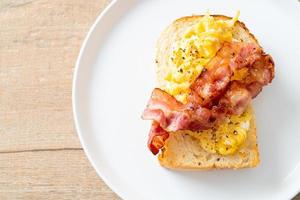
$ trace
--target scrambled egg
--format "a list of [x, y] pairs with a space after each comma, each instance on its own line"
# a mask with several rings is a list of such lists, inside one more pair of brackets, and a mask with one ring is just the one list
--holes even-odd
[[[229, 20], [216, 19], [208, 14], [199, 20], [199, 22], [185, 32], [181, 40], [176, 43], [173, 51], [169, 58], [174, 67], [164, 68], [166, 71], [164, 79], [159, 87], [166, 91], [180, 101], [186, 104], [187, 97], [189, 93], [189, 87], [201, 73], [206, 64], [214, 57], [224, 42], [231, 42], [233, 39], [233, 27], [239, 16], [239, 11], [234, 18]], [[203, 131], [194, 132], [190, 131], [184, 131], [196, 139], [201, 147], [208, 152], [213, 153], [217, 153], [223, 155], [229, 155], [235, 153], [245, 141], [247, 137], [247, 133], [250, 129], [250, 122], [252, 114], [249, 109], [240, 116], [232, 116], [226, 120], [219, 126], [215, 128]], [[240, 71], [234, 75], [233, 80], [237, 80], [247, 74], [247, 71]]]
[[245, 141], [247, 137], [247, 133], [250, 129], [251, 113], [249, 109], [239, 116], [232, 116], [219, 126], [219, 127], [202, 131], [195, 132], [189, 131], [184, 131], [196, 139], [201, 147], [208, 152], [213, 153], [217, 153], [223, 155], [227, 155], [234, 154], [241, 146]]
[[169, 55], [170, 62], [174, 64], [174, 67], [165, 68], [166, 71], [164, 79], [160, 87], [172, 95], [178, 100], [184, 103], [186, 102], [190, 86], [200, 74], [205, 66], [216, 54], [216, 53], [221, 47], [224, 42], [231, 42], [233, 38], [233, 27], [239, 16], [239, 11], [233, 19], [228, 20], [216, 19], [208, 14], [199, 20], [199, 22], [186, 31], [181, 39], [174, 45], [174, 49], [170, 56]]

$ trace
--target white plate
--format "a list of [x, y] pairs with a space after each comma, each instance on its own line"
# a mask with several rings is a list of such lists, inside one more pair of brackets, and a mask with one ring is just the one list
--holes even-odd
[[[81, 142], [90, 161], [104, 181], [119, 195], [124, 199], [138, 200], [217, 199], [288, 199], [296, 195], [300, 187], [300, 88], [300, 4], [297, 0], [277, 1], [266, 0], [238, 1], [231, 0], [225, 1], [209, 0], [129, 0], [125, 1], [115, 1], [97, 20], [88, 35], [81, 50], [76, 67], [73, 89], [73, 106], [76, 126]], [[222, 170], [195, 172], [181, 172], [167, 170], [159, 166], [156, 158], [147, 149], [146, 144], [150, 122], [141, 120], [140, 116], [154, 86], [155, 75], [154, 68], [154, 49], [156, 40], [162, 30], [174, 20], [182, 16], [205, 13], [208, 9], [212, 13], [216, 13], [234, 16], [237, 10], [241, 11], [240, 20], [244, 21], [250, 30], [259, 40], [264, 49], [273, 56], [276, 64], [276, 77], [272, 85], [267, 87], [255, 101], [255, 106], [257, 119], [258, 137], [261, 160], [260, 165], [256, 169], [233, 170]]]

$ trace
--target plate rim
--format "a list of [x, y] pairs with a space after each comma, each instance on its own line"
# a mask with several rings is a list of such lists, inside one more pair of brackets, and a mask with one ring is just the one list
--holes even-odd
[[[84, 131], [82, 131], [79, 124], [80, 124], [78, 117], [79, 113], [77, 104], [78, 105], [76, 97], [77, 95], [77, 86], [79, 70], [81, 63], [81, 61], [85, 51], [88, 47], [88, 43], [92, 34], [95, 30], [98, 25], [106, 14], [111, 11], [111, 10], [117, 3], [122, 0], [112, 0], [103, 10], [97, 17], [88, 31], [81, 45], [80, 49], [74, 68], [73, 76], [72, 81], [72, 111], [75, 130], [79, 139], [81, 145], [85, 154], [93, 168], [97, 174], [113, 192], [123, 199], [127, 199], [128, 195], [125, 195], [125, 193], [115, 187], [111, 182], [108, 177], [97, 168], [85, 141], [83, 134]], [[287, 194], [283, 195], [288, 199], [292, 199], [298, 194], [300, 193], [300, 185], [293, 190], [289, 194], [288, 191], [283, 192]], [[293, 170], [297, 170], [298, 166]]]
[[91, 35], [94, 31], [102, 19], [111, 9], [119, 0], [112, 0], [97, 17], [87, 32], [80, 49], [74, 68], [72, 84], [72, 108], [73, 118], [75, 129], [76, 132], [79, 139], [79, 141], [88, 160], [97, 174], [113, 192], [123, 199], [125, 199], [125, 194], [122, 192], [116, 189], [106, 176], [97, 168], [87, 147], [87, 145], [83, 137], [82, 131], [79, 124], [78, 114], [77, 107], [77, 101], [76, 97], [77, 93], [77, 86], [79, 69], [81, 64], [81, 60], [85, 51], [87, 47], [87, 44], [89, 40]]

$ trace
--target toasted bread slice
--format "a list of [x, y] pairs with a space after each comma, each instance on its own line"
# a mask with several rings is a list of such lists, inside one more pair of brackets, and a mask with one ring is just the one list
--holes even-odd
[[[192, 169], [196, 170], [218, 168], [232, 168], [236, 169], [238, 168], [255, 167], [259, 162], [259, 154], [257, 145], [256, 128], [254, 113], [251, 108], [252, 117], [250, 125], [250, 129], [248, 132], [246, 141], [234, 155], [223, 156], [216, 153], [210, 153], [201, 148], [198, 142], [191, 136], [182, 132], [171, 133], [169, 138], [168, 138], [164, 147], [158, 157], [158, 159], [161, 165], [167, 168], [176, 169]], [[164, 67], [172, 67], [173, 63], [169, 61], [167, 56], [172, 54], [172, 45], [177, 42], [190, 27], [197, 23], [202, 16], [192, 16], [181, 18], [172, 23], [161, 35], [157, 42], [156, 59], [157, 66], [158, 86], [160, 83], [160, 77], [163, 77], [164, 70], [160, 70]], [[242, 22], [238, 21], [235, 24], [233, 32], [233, 39], [240, 41], [259, 44], [255, 37], [253, 36]], [[212, 15], [218, 19], [230, 19], [229, 17], [218, 15]]]
[[172, 133], [167, 140], [165, 145], [158, 157], [159, 161], [161, 165], [167, 168], [176, 169], [201, 169], [224, 168], [238, 168], [255, 167], [259, 162], [259, 154], [257, 144], [256, 131], [256, 127], [254, 115], [253, 110], [251, 112], [252, 118], [250, 124], [250, 129], [247, 134], [247, 138], [245, 142], [235, 154], [227, 156], [223, 156], [216, 153], [212, 154], [207, 152], [203, 149], [199, 145], [198, 141], [191, 136], [187, 134], [182, 133]]

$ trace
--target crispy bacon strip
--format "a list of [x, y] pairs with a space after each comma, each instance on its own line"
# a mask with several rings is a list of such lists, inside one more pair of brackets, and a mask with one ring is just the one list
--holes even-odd
[[[274, 64], [272, 58], [268, 55], [264, 54], [261, 48], [254, 44], [233, 42], [234, 43], [225, 43], [214, 58], [210, 61], [206, 67], [208, 70], [202, 73], [191, 86], [191, 93], [187, 104], [183, 104], [167, 93], [157, 88], [153, 90], [152, 95], [142, 116], [143, 119], [147, 119], [154, 120], [151, 130], [148, 145], [153, 153], [157, 152], [163, 145], [169, 135], [165, 133], [180, 130], [202, 130], [210, 128], [214, 126], [224, 119], [228, 115], [243, 113], [253, 98], [257, 96], [264, 86], [271, 82], [274, 77]], [[239, 72], [243, 70], [244, 75], [235, 79], [235, 74]], [[155, 139], [157, 135], [159, 139]]]
[[170, 132], [180, 130], [195, 130], [206, 129], [210, 127], [207, 124], [211, 114], [210, 110], [204, 107], [200, 107], [194, 108], [194, 105], [190, 104], [185, 105], [178, 101], [172, 96], [166, 92], [156, 87], [153, 91], [150, 99], [147, 106], [142, 115], [142, 119], [150, 119], [156, 121], [162, 127], [166, 130]]
[[262, 51], [259, 47], [254, 44], [242, 43], [232, 42], [234, 43], [225, 43], [214, 58], [205, 66], [209, 70], [201, 74], [194, 82], [191, 87], [192, 95], [190, 95], [190, 101], [195, 101], [197, 99], [196, 103], [200, 104], [202, 106], [207, 106], [212, 105], [213, 101], [219, 98], [223, 95], [228, 86], [235, 71], [239, 70], [245, 67], [251, 67], [255, 61], [257, 61], [262, 56]]
[[238, 115], [242, 114], [247, 107], [251, 101], [252, 97], [251, 93], [246, 89], [244, 85], [241, 84], [236, 81], [233, 81], [224, 95], [219, 101], [217, 105], [212, 107], [212, 112], [216, 113], [218, 113], [214, 115], [221, 120], [222, 116], [235, 114]]
[[149, 135], [148, 142], [148, 147], [153, 154], [156, 155], [159, 151], [164, 145], [165, 144], [165, 140], [169, 137], [169, 133], [162, 128], [161, 127], [157, 122], [153, 121]]
[[177, 101], [174, 97], [170, 95], [166, 92], [160, 89], [157, 88], [153, 90], [151, 97], [148, 103], [147, 107], [143, 113], [142, 118], [145, 119], [151, 119], [159, 123], [161, 127], [165, 128], [169, 131], [181, 130], [186, 128], [186, 125], [190, 119], [189, 118], [188, 113], [185, 113], [185, 109], [184, 105], [180, 102]]

